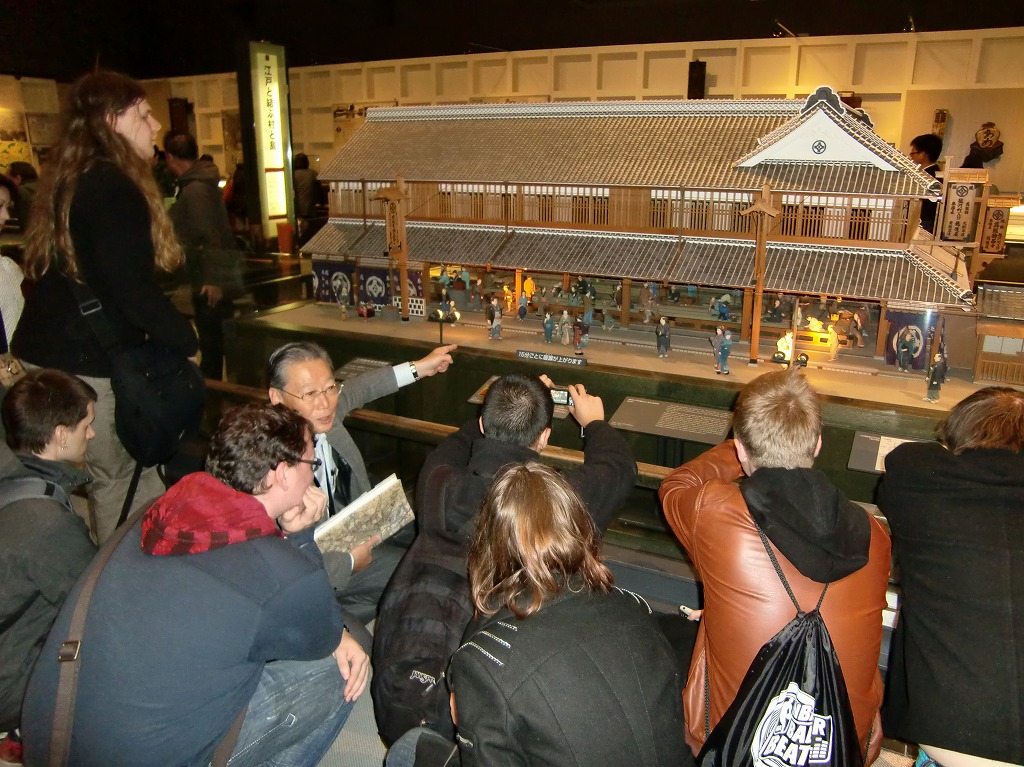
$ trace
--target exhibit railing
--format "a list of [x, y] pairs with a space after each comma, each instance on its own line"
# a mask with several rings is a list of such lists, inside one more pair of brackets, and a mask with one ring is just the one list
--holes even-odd
[[[552, 227], [707, 236], [729, 236], [752, 237], [750, 217], [740, 214], [756, 200], [750, 190], [632, 187], [623, 186], [591, 187], [550, 185], [407, 182], [407, 219], [495, 225]], [[886, 243], [907, 242], [916, 208], [907, 199], [864, 195], [776, 193], [775, 200], [782, 210], [769, 235], [775, 241]], [[331, 185], [331, 210], [333, 216], [381, 219], [380, 205], [372, 199], [384, 182], [336, 182]]]

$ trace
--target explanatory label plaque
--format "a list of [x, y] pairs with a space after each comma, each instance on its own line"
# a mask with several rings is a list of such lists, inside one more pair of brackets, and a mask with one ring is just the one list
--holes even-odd
[[885, 469], [884, 465], [885, 459], [889, 452], [899, 445], [906, 442], [921, 441], [901, 437], [860, 432], [856, 432], [847, 467], [851, 470], [877, 474], [883, 473]]
[[705, 407], [634, 397], [626, 397], [609, 423], [614, 427], [625, 430], [715, 445], [724, 441], [731, 427], [731, 412]]

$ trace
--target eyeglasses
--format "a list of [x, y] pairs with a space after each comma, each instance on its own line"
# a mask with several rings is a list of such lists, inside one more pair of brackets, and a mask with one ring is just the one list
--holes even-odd
[[294, 460], [298, 463], [304, 463], [310, 465], [315, 473], [322, 465], [322, 460], [318, 458], [310, 459], [299, 458]]
[[341, 387], [337, 384], [332, 384], [321, 390], [314, 390], [301, 394], [294, 394], [282, 388], [279, 390], [284, 393], [303, 401], [308, 402], [312, 402], [322, 396], [328, 399], [338, 396]]

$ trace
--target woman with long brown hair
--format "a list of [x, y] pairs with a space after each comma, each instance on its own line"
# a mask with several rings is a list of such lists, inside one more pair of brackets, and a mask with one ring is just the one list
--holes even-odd
[[[88, 448], [87, 467], [95, 478], [89, 489], [90, 529], [100, 543], [113, 532], [135, 465], [115, 434], [110, 360], [81, 312], [71, 287], [72, 281], [84, 282], [101, 302], [105, 316], [122, 347], [132, 347], [150, 338], [187, 358], [197, 354], [197, 341], [190, 324], [173, 306], [154, 280], [155, 267], [170, 272], [184, 261], [149, 165], [159, 127], [141, 85], [123, 74], [99, 71], [83, 76], [72, 86], [63, 116], [61, 137], [54, 149], [35, 201], [25, 249], [25, 276], [37, 282], [29, 297], [12, 343], [13, 351], [32, 365], [59, 369], [82, 377], [97, 391], [95, 438]], [[155, 468], [144, 471], [135, 498], [136, 509], [164, 491]]]
[[452, 712], [458, 728], [457, 745], [445, 743], [441, 736], [418, 727], [399, 739], [388, 754], [387, 767], [428, 766], [453, 763], [449, 758], [457, 747], [462, 765], [586, 764], [590, 767], [693, 765], [693, 759], [684, 739], [680, 673], [668, 644], [643, 598], [614, 588], [612, 574], [601, 560], [599, 539], [584, 504], [565, 477], [541, 463], [512, 464], [493, 483], [480, 513], [467, 565], [476, 617], [451, 661], [447, 680], [452, 691]]

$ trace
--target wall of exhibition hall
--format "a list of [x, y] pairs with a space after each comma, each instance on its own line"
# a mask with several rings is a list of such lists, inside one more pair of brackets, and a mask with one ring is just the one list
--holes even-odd
[[[360, 124], [364, 108], [379, 105], [428, 105], [516, 101], [647, 100], [686, 98], [689, 61], [707, 62], [706, 97], [710, 99], [763, 98], [802, 98], [822, 84], [857, 93], [881, 137], [904, 150], [913, 136], [933, 130], [937, 110], [946, 110], [944, 151], [958, 167], [982, 123], [993, 122], [1001, 131], [1006, 153], [988, 165], [991, 180], [1000, 192], [1020, 192], [1024, 187], [1024, 28], [827, 37], [807, 37], [557, 49], [394, 60], [289, 68], [293, 149], [307, 153], [315, 167], [325, 166]], [[212, 154], [225, 175], [241, 157], [235, 73], [225, 73], [145, 81], [151, 102], [162, 124], [169, 123], [167, 99], [184, 98], [193, 105], [200, 150]], [[0, 128], [24, 123], [29, 151], [37, 151], [52, 142], [63, 84], [50, 80], [0, 76]], [[0, 167], [17, 158], [5, 158], [0, 151]]]

